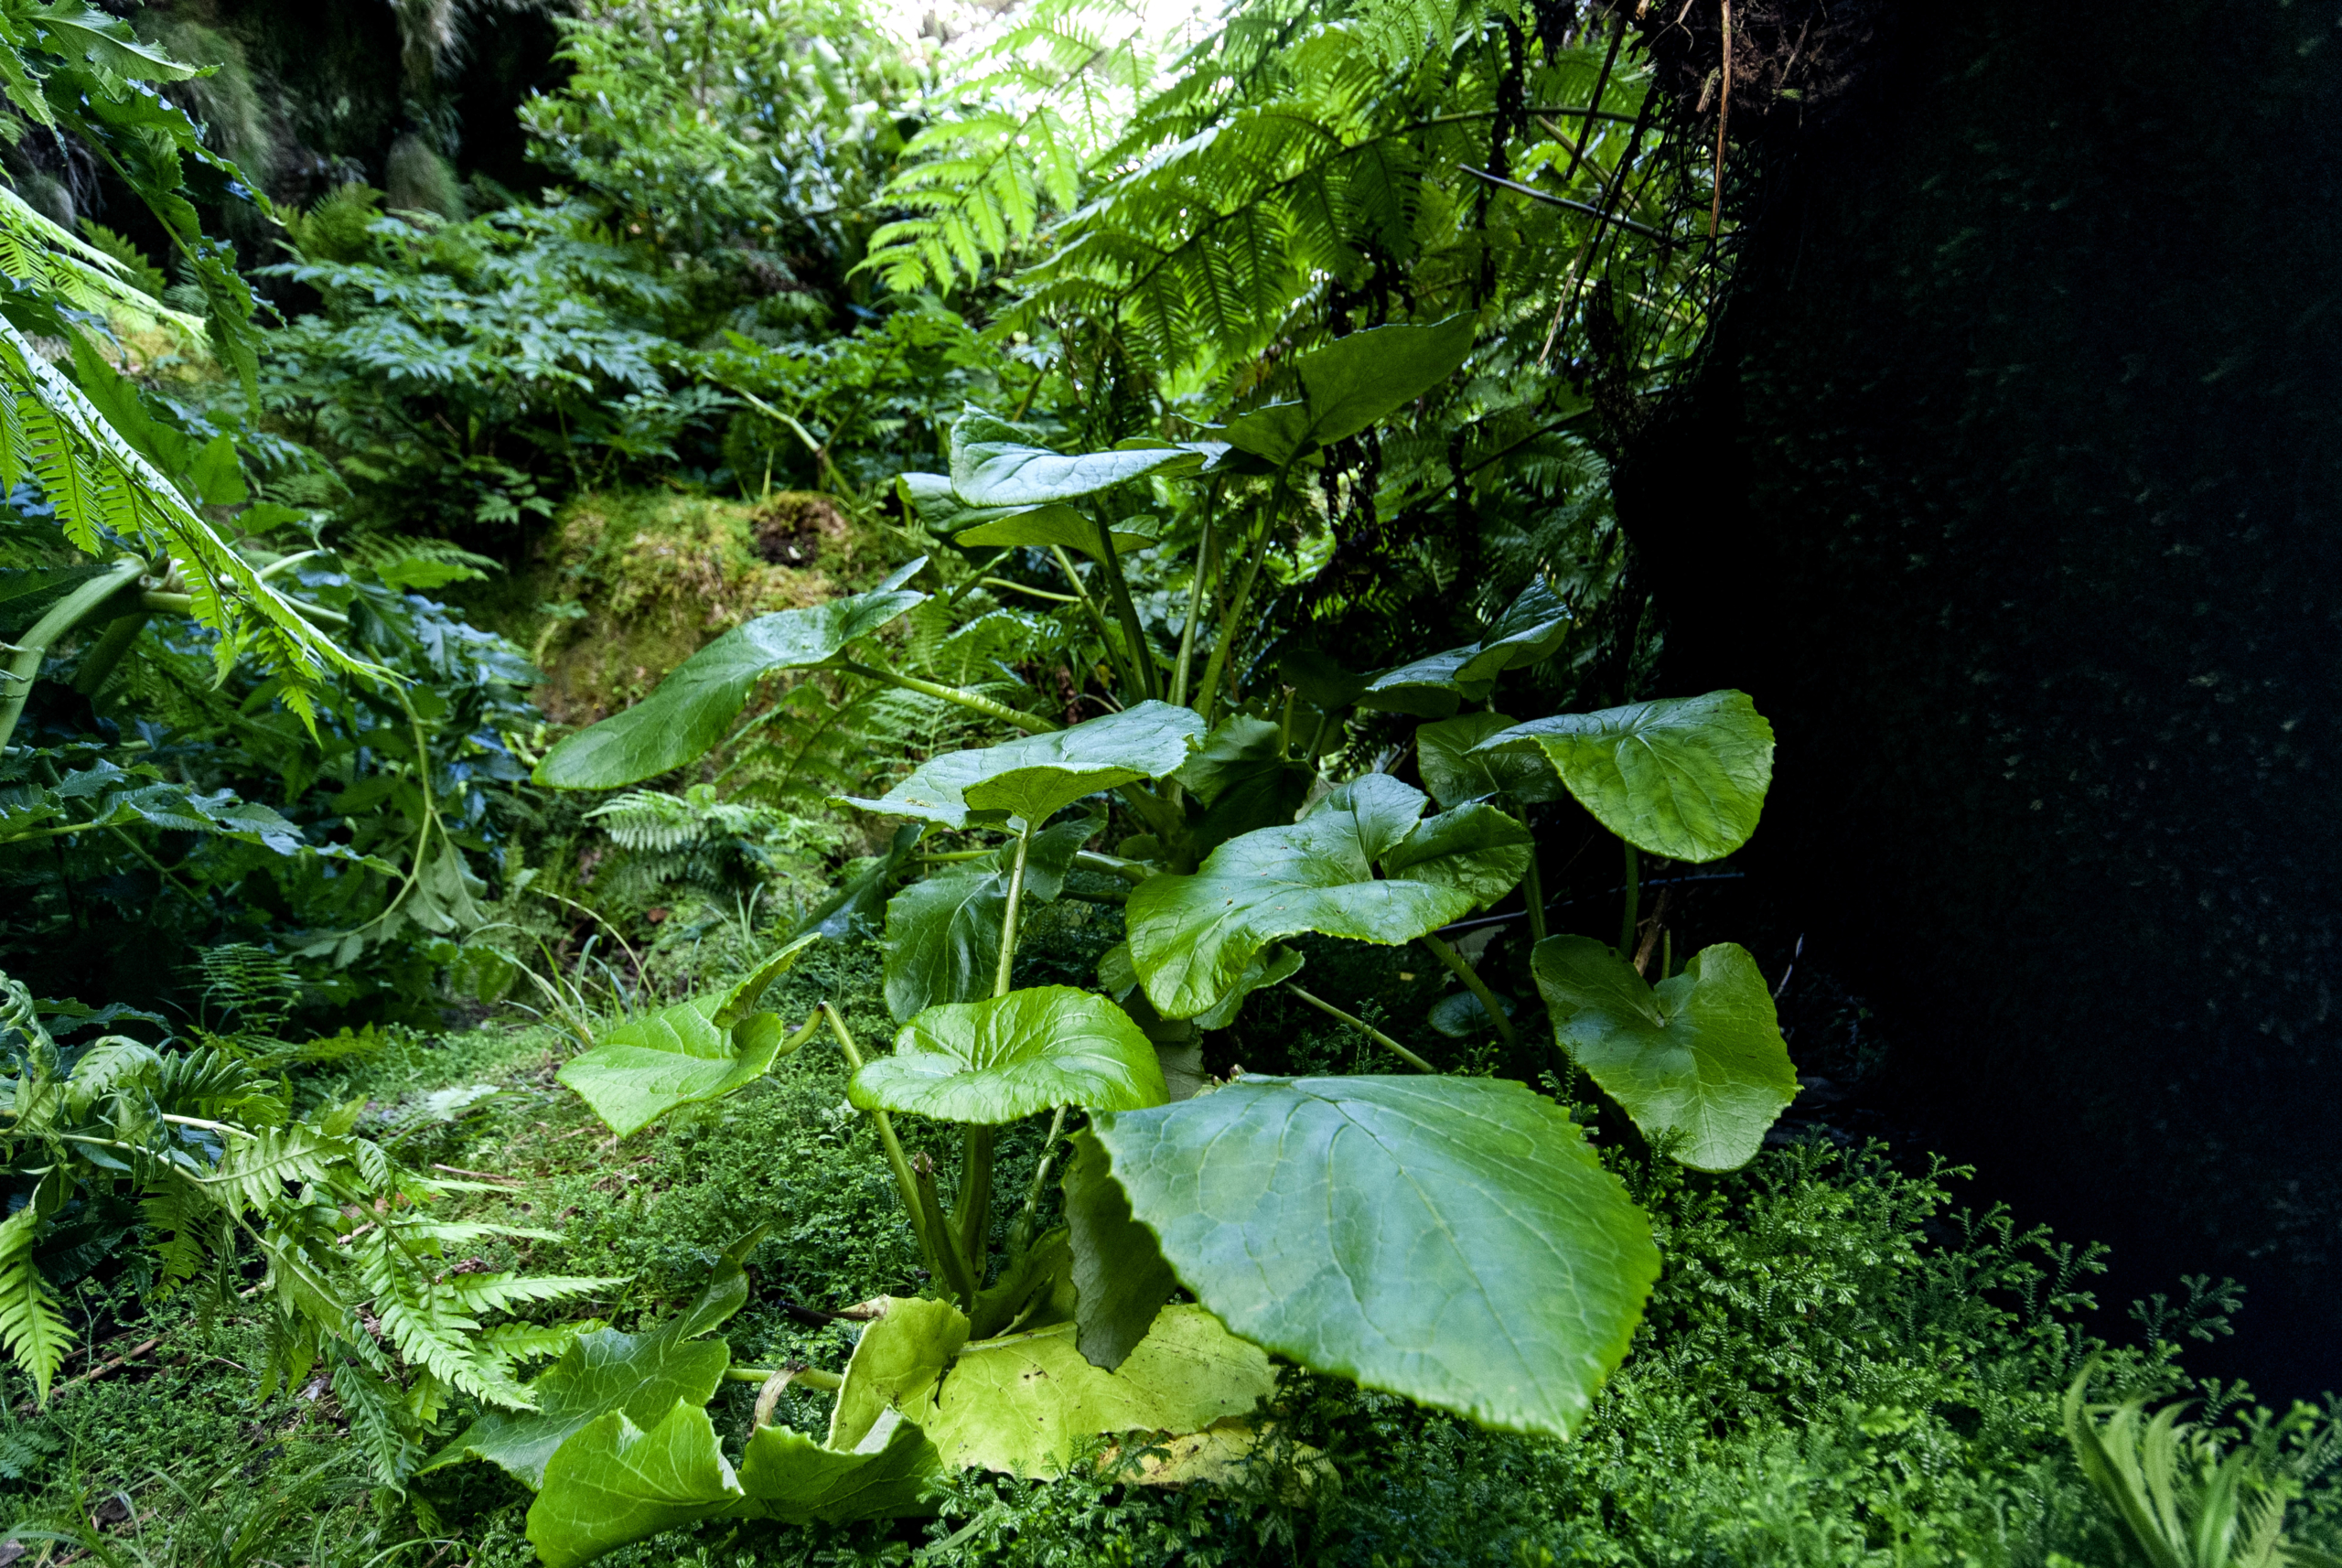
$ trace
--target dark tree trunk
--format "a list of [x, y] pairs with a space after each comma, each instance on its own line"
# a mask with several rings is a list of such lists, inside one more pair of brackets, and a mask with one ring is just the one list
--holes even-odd
[[2116, 1244], [2121, 1288], [2171, 1289], [2179, 1273], [2236, 1273], [2251, 1290], [2225, 1360], [2277, 1396], [2342, 1384], [2342, 1020], [2336, 1012], [2342, 894], [2342, 98], [2337, 5], [2270, 0], [1989, 0], [1909, 6], [1863, 107], [1799, 150], [1772, 178], [1710, 371], [1638, 440], [1617, 476], [1619, 508], [1669, 618], [1668, 690], [1741, 685], [1778, 725], [1780, 777], [1756, 852], [1881, 1015], [1901, 1102], [2025, 1212]]

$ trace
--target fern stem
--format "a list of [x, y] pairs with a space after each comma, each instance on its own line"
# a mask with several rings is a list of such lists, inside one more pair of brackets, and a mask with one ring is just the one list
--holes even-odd
[[1302, 1000], [1342, 1023], [1355, 1028], [1421, 1071], [1436, 1075], [1439, 1069], [1387, 1035], [1367, 1024], [1361, 1019], [1288, 982], [1284, 987]]
[[1047, 719], [1021, 712], [962, 688], [951, 687], [849, 660], [838, 660], [833, 668], [954, 703], [1014, 725], [1028, 733], [1047, 733], [1061, 727]]
[[145, 563], [128, 555], [116, 560], [103, 575], [82, 584], [46, 612], [27, 633], [5, 669], [5, 692], [0, 692], [0, 752], [6, 749], [49, 646], [145, 571]]
[[1506, 1045], [1517, 1044], [1517, 1036], [1509, 1015], [1474, 968], [1454, 947], [1434, 934], [1427, 933], [1420, 939], [1424, 946], [1465, 984], [1467, 990], [1480, 1004]]

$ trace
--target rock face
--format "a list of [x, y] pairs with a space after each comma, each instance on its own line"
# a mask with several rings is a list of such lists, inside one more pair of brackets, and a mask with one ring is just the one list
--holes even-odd
[[1618, 507], [1669, 618], [1668, 690], [1742, 685], [1778, 727], [1780, 778], [1756, 848], [1882, 1015], [1904, 1107], [2025, 1213], [2116, 1244], [2110, 1305], [2191, 1273], [2235, 1273], [2251, 1288], [2225, 1359], [2277, 1396], [2342, 1384], [2342, 79], [2334, 5], [2194, 0], [1985, 1], [1910, 8], [1863, 109], [1815, 136], [1771, 176], [1709, 372], [1638, 439], [1617, 478]]

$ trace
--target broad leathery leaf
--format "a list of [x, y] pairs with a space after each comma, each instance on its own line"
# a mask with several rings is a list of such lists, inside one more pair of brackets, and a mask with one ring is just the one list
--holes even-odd
[[1116, 1369], [1145, 1336], [1178, 1283], [1148, 1229], [1134, 1221], [1127, 1197], [1111, 1177], [1106, 1153], [1086, 1129], [1072, 1137], [1073, 1152], [1062, 1180], [1075, 1293], [1076, 1343], [1086, 1361], [1108, 1371]]
[[1297, 950], [1273, 945], [1262, 950], [1249, 965], [1238, 984], [1209, 1007], [1193, 1015], [1193, 1027], [1207, 1030], [1231, 1027], [1245, 999], [1254, 992], [1286, 982], [1304, 966], [1304, 956]]
[[1174, 777], [1208, 807], [1204, 816], [1187, 829], [1185, 854], [1196, 858], [1241, 833], [1294, 822], [1317, 777], [1314, 765], [1288, 758], [1284, 727], [1262, 719], [1238, 714], [1217, 725]]
[[[1051, 503], [1036, 508], [1004, 510], [997, 516], [969, 526], [954, 535], [951, 542], [963, 548], [973, 546], [1060, 548], [1081, 551], [1093, 558], [1103, 559], [1097, 524], [1063, 503]], [[1135, 527], [1135, 519], [1112, 524], [1112, 535], [1117, 554], [1154, 545], [1158, 538], [1152, 526]]]
[[1367, 1076], [1293, 1079], [1247, 1076], [1208, 1094], [1156, 1110], [1100, 1115], [1092, 1124], [1137, 1219], [1152, 1230], [1178, 1278], [1236, 1334], [1309, 1367], [1509, 1430], [1567, 1436], [1625, 1354], [1660, 1268], [1649, 1220], [1599, 1162], [1563, 1108], [1516, 1083], [1484, 1079]]
[[629, 1136], [683, 1104], [718, 1098], [764, 1076], [785, 1051], [786, 1031], [780, 1017], [770, 1013], [754, 1013], [730, 1029], [718, 1028], [712, 1019], [726, 1002], [728, 993], [710, 993], [621, 1024], [603, 1034], [592, 1048], [569, 1060], [556, 1078], [585, 1100], [620, 1138]]
[[702, 1339], [736, 1313], [748, 1297], [743, 1262], [764, 1235], [760, 1230], [726, 1251], [707, 1284], [681, 1315], [656, 1328], [637, 1335], [605, 1328], [577, 1337], [554, 1364], [527, 1385], [533, 1410], [486, 1412], [420, 1468], [428, 1472], [471, 1458], [495, 1463], [532, 1487], [543, 1487], [547, 1463], [570, 1437], [597, 1419], [619, 1412], [639, 1429], [658, 1423], [672, 1404], [703, 1405], [712, 1397], [731, 1360], [724, 1341]]
[[1558, 935], [1537, 944], [1531, 972], [1552, 1020], [1556, 1041], [1631, 1118], [1653, 1144], [1685, 1165], [1712, 1172], [1737, 1169], [1758, 1153], [1766, 1133], [1799, 1088], [1767, 984], [1751, 954], [1734, 943], [1712, 945], [1691, 959], [1682, 973], [1650, 986], [1615, 950], [1591, 938]]
[[[1436, 820], [1418, 825], [1426, 800], [1421, 792], [1385, 774], [1370, 774], [1334, 790], [1294, 825], [1249, 832], [1218, 847], [1194, 875], [1157, 875], [1133, 889], [1125, 912], [1132, 960], [1154, 1006], [1166, 1018], [1191, 1017], [1211, 1008], [1242, 983], [1271, 941], [1306, 931], [1391, 946], [1409, 941], [1456, 920], [1519, 879], [1528, 862], [1526, 832], [1492, 808], [1456, 830]], [[1412, 841], [1410, 869], [1378, 879], [1373, 865]]]
[[1567, 607], [1541, 576], [1533, 580], [1482, 637], [1477, 650], [1457, 673], [1464, 682], [1492, 680], [1507, 670], [1527, 667], [1552, 657], [1566, 639], [1573, 618]]
[[1481, 650], [1477, 643], [1425, 657], [1377, 672], [1369, 679], [1356, 703], [1362, 708], [1395, 712], [1434, 720], [1454, 714], [1466, 701], [1483, 702], [1493, 688], [1495, 676], [1473, 677], [1465, 674]]
[[890, 1411], [885, 1413], [853, 1452], [841, 1453], [785, 1427], [759, 1427], [747, 1442], [736, 1477], [747, 1502], [735, 1515], [796, 1524], [927, 1516], [937, 1510], [921, 1498], [941, 1466], [934, 1444], [920, 1428]]
[[1492, 905], [1520, 883], [1534, 850], [1534, 838], [1520, 822], [1484, 802], [1471, 802], [1418, 822], [1403, 840], [1380, 858], [1385, 875], [1458, 889], [1471, 896], [1476, 908]]
[[905, 509], [931, 532], [947, 538], [966, 528], [1008, 515], [1023, 509], [1008, 507], [974, 507], [962, 500], [952, 490], [947, 476], [913, 472], [897, 475], [895, 489]]
[[1221, 1420], [1245, 1416], [1274, 1391], [1275, 1372], [1262, 1350], [1234, 1337], [1200, 1306], [1165, 1307], [1152, 1329], [1115, 1372], [1103, 1372], [1082, 1359], [1071, 1323], [966, 1346], [947, 1377], [929, 1434], [947, 1468], [983, 1467], [1038, 1479], [1061, 1475], [1086, 1436], [1129, 1432], [1193, 1433]]
[[1558, 800], [1563, 789], [1552, 768], [1537, 756], [1501, 751], [1473, 754], [1479, 743], [1515, 725], [1512, 718], [1494, 712], [1477, 712], [1423, 725], [1414, 732], [1418, 767], [1428, 791], [1444, 809], [1499, 793], [1527, 804]]
[[543, 1487], [526, 1516], [526, 1534], [546, 1568], [575, 1568], [621, 1545], [699, 1519], [733, 1510], [746, 1495], [721, 1449], [706, 1409], [679, 1400], [647, 1431], [616, 1410], [583, 1426], [545, 1465]]
[[811, 932], [796, 937], [757, 966], [748, 975], [725, 993], [708, 1021], [719, 1031], [731, 1029], [757, 1011], [757, 1005], [770, 983], [792, 967], [802, 952], [822, 938], [819, 932]]
[[[892, 1016], [900, 1024], [938, 1003], [973, 1001], [988, 994], [995, 981], [1007, 892], [1013, 875], [1014, 843], [986, 859], [961, 866], [905, 887], [886, 906], [884, 993]], [[1026, 857], [1025, 894], [1029, 900], [1049, 902], [1057, 897], [1076, 854], [1101, 828], [1099, 818], [1086, 817], [1048, 827], [1032, 836]]]
[[1200, 455], [1180, 446], [1101, 452], [1066, 456], [1030, 444], [1025, 429], [972, 409], [954, 422], [950, 434], [951, 481], [961, 501], [977, 507], [1021, 507], [1078, 499], [1150, 474], [1191, 472], [1201, 465]]
[[540, 785], [566, 789], [615, 789], [657, 776], [698, 758], [722, 740], [758, 682], [776, 671], [819, 666], [841, 655], [852, 641], [876, 631], [928, 597], [916, 590], [889, 586], [815, 607], [765, 614], [725, 632], [671, 671], [646, 700], [559, 743], [540, 761], [532, 777]]
[[1062, 985], [1024, 989], [982, 1002], [940, 1004], [915, 1016], [896, 1037], [893, 1056], [872, 1058], [854, 1073], [848, 1098], [857, 1109], [901, 1112], [978, 1125], [997, 1125], [1066, 1104], [1100, 1111], [1163, 1104], [1167, 1095], [1154, 1046], [1122, 1010], [1105, 997]]
[[1231, 446], [1281, 467], [1334, 442], [1356, 435], [1407, 405], [1447, 379], [1467, 357], [1474, 338], [1474, 321], [1467, 314], [1429, 326], [1395, 325], [1358, 331], [1304, 356], [1295, 367], [1304, 392], [1299, 403], [1273, 404], [1232, 418], [1222, 434]]
[[1545, 756], [1569, 790], [1606, 828], [1639, 849], [1683, 862], [1714, 861], [1740, 847], [1755, 831], [1771, 779], [1774, 735], [1743, 692], [1724, 690], [1692, 698], [1644, 702], [1586, 714], [1558, 715], [1519, 725], [1481, 743], [1477, 752], [1528, 750]]
[[865, 1327], [844, 1372], [843, 1381], [833, 1408], [825, 1445], [839, 1452], [851, 1451], [862, 1444], [886, 1412], [894, 1412], [921, 1426], [931, 1422], [944, 1373], [969, 1337], [970, 1321], [956, 1305], [942, 1300], [889, 1297], [879, 1300], [880, 1316]]
[[1088, 795], [1143, 779], [1159, 779], [1177, 769], [1204, 732], [1203, 721], [1190, 710], [1153, 700], [1062, 730], [1022, 737], [992, 746], [951, 753], [928, 761], [878, 800], [838, 796], [832, 803], [929, 822], [953, 828], [1019, 819], [1037, 825], [1054, 811]]

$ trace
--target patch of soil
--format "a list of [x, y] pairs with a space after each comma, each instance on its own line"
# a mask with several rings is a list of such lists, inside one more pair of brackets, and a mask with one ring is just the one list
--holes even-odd
[[753, 546], [757, 556], [768, 564], [790, 567], [805, 567], [815, 564], [824, 547], [844, 541], [848, 530], [845, 516], [830, 497], [815, 492], [786, 491], [775, 493], [757, 504], [751, 513]]

